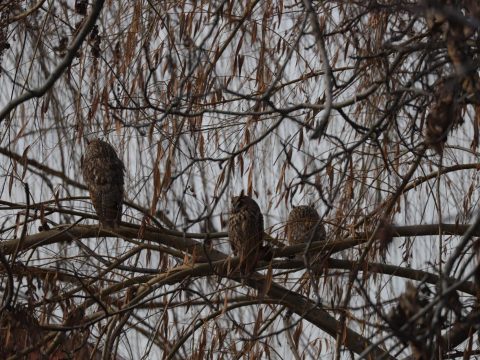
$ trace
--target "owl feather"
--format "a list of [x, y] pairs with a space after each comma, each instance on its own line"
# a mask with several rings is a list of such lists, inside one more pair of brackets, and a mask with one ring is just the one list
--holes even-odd
[[89, 191], [91, 200], [100, 222], [104, 226], [114, 228], [118, 227], [121, 221], [124, 189], [124, 167], [123, 163], [118, 157], [113, 147], [109, 144], [99, 139], [95, 139], [88, 144], [83, 160], [82, 165], [83, 176]]

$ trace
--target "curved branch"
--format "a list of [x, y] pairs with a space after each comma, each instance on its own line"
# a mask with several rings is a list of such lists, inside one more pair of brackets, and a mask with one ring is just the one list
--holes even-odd
[[323, 64], [325, 95], [324, 111], [318, 125], [312, 134], [311, 139], [317, 139], [322, 136], [327, 127], [332, 107], [333, 98], [332, 94], [333, 90], [333, 76], [331, 67], [329, 63], [328, 57], [321, 29], [317, 14], [314, 9], [311, 0], [303, 0], [304, 6], [309, 16], [314, 32], [316, 40], [316, 44], [320, 59]]
[[216, 311], [205, 317], [201, 319], [198, 319], [196, 324], [194, 324], [192, 328], [178, 340], [172, 348], [168, 355], [166, 359], [169, 360], [173, 359], [176, 354], [180, 348], [188, 339], [192, 335], [207, 322], [216, 318], [217, 317], [222, 315], [227, 312], [241, 307], [254, 305], [261, 304], [280, 304], [283, 302], [281, 300], [269, 299], [257, 299], [255, 300], [248, 300], [232, 304], [228, 306]]
[[[130, 308], [161, 286], [181, 281], [192, 276], [206, 276], [215, 274], [224, 276], [240, 283], [244, 282], [249, 286], [268, 297], [280, 301], [293, 312], [305, 319], [331, 336], [336, 337], [340, 322], [315, 302], [280, 285], [265, 278], [266, 277], [256, 273], [247, 278], [241, 278], [235, 273], [230, 272], [229, 268], [234, 268], [238, 264], [239, 258], [230, 259], [230, 263], [223, 260], [217, 261], [212, 264], [215, 270], [208, 264], [199, 264], [187, 267], [183, 266], [179, 267], [177, 273], [174, 269], [167, 273], [160, 274], [143, 283], [136, 296], [127, 306]], [[361, 335], [346, 326], [345, 331], [344, 345], [350, 350], [359, 354], [368, 347], [372, 349], [371, 353], [375, 358], [394, 359], [394, 358]]]
[[20, 155], [10, 150], [5, 147], [0, 147], [0, 153], [18, 162], [19, 165], [26, 166], [27, 168], [31, 166], [45, 173], [59, 178], [63, 180], [67, 184], [71, 185], [80, 189], [86, 190], [87, 188], [85, 185], [75, 180], [68, 177], [64, 172], [53, 169], [38, 161]]
[[51, 88], [64, 72], [69, 67], [75, 56], [85, 39], [92, 29], [99, 16], [105, 0], [97, 0], [93, 5], [91, 14], [86, 20], [84, 24], [73, 41], [62, 61], [58, 65], [47, 79], [43, 85], [37, 88], [29, 90], [19, 96], [8, 103], [0, 112], [0, 123], [9, 115], [11, 111], [19, 105], [33, 98], [38, 98], [42, 96]]
[[[433, 284], [437, 284], [440, 278], [439, 276], [425, 271], [380, 263], [366, 263], [365, 265], [370, 273], [374, 273], [397, 276], [418, 281], [424, 281]], [[328, 268], [347, 269], [351, 269], [355, 266], [360, 266], [357, 262], [347, 260], [335, 259], [328, 259]], [[471, 295], [476, 295], [475, 285], [471, 282], [463, 282], [457, 289]], [[454, 278], [450, 278], [446, 280], [449, 285], [451, 285], [458, 282], [459, 280]]]
[[[196, 262], [205, 262], [209, 259], [201, 258], [206, 255], [203, 243], [192, 239], [215, 239], [228, 237], [226, 232], [211, 233], [185, 233], [165, 229], [148, 227], [144, 229], [138, 225], [124, 223], [115, 233], [94, 225], [63, 225], [25, 237], [20, 250], [30, 249], [55, 243], [70, 241], [73, 239], [105, 237], [116, 237], [135, 238], [150, 241], [171, 247], [189, 254], [195, 253], [197, 257]], [[469, 224], [462, 225], [452, 224], [430, 224], [426, 225], [392, 226], [394, 237], [415, 236], [436, 236], [441, 227], [443, 234], [457, 235], [461, 236], [470, 228]], [[348, 249], [366, 243], [369, 234], [359, 233], [355, 236], [336, 241], [324, 241], [312, 242], [308, 249], [313, 252], [320, 251], [327, 253], [332, 253]], [[298, 244], [274, 249], [273, 257], [286, 257], [302, 253], [308, 244]], [[11, 239], [0, 242], [0, 249], [7, 255], [11, 254], [16, 248], [19, 239]], [[225, 258], [225, 254], [216, 250], [208, 250], [208, 256], [212, 261]], [[476, 229], [472, 235], [480, 236], [480, 229]]]
[[11, 18], [9, 19], [9, 23], [12, 23], [23, 19], [27, 17], [40, 8], [46, 0], [39, 0], [37, 3], [25, 11], [19, 14], [15, 15]]

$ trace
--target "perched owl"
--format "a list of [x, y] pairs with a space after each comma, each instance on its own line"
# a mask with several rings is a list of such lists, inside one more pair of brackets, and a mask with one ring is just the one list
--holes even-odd
[[251, 197], [244, 195], [243, 192], [239, 196], [232, 197], [232, 207], [228, 222], [228, 234], [230, 243], [234, 254], [240, 257], [240, 271], [245, 275], [250, 274], [254, 269], [264, 250], [262, 243], [264, 229], [263, 220], [263, 216], [257, 203]]
[[324, 225], [320, 222], [320, 218], [317, 212], [313, 206], [305, 205], [301, 205], [293, 208], [289, 214], [286, 229], [287, 238], [290, 245], [300, 244], [311, 241], [316, 241], [325, 240], [326, 236], [326, 231]]
[[113, 228], [119, 226], [122, 214], [122, 208], [124, 177], [124, 167], [123, 163], [118, 157], [113, 147], [107, 143], [99, 139], [95, 139], [89, 143], [83, 158], [82, 166], [83, 176], [88, 188], [92, 202], [98, 216], [100, 223], [104, 226]]

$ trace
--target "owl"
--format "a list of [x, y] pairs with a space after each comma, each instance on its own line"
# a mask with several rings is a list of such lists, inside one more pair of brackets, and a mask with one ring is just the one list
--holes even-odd
[[83, 176], [89, 191], [92, 202], [100, 222], [104, 226], [112, 228], [118, 227], [120, 223], [122, 214], [123, 189], [124, 181], [124, 167], [123, 163], [118, 157], [113, 147], [107, 143], [99, 139], [95, 139], [89, 143], [85, 152], [82, 163], [82, 168]]
[[325, 240], [326, 234], [325, 226], [320, 222], [320, 218], [314, 207], [309, 205], [302, 205], [293, 208], [289, 214], [286, 229], [287, 238], [290, 245], [300, 244], [311, 241], [316, 241]]
[[239, 196], [232, 197], [232, 207], [228, 222], [228, 233], [229, 239], [234, 255], [240, 257], [240, 263], [239, 267], [242, 274], [245, 275], [251, 274], [255, 268], [258, 261], [262, 256], [264, 249], [262, 242], [264, 230], [263, 216], [257, 203], [251, 197], [244, 195], [243, 192]]
[[462, 108], [459, 103], [458, 95], [461, 91], [457, 78], [442, 81], [438, 87], [435, 98], [435, 102], [430, 106], [429, 113], [426, 118], [426, 124], [424, 133], [425, 143], [434, 149], [438, 154], [442, 154], [449, 132], [463, 122], [462, 115]]

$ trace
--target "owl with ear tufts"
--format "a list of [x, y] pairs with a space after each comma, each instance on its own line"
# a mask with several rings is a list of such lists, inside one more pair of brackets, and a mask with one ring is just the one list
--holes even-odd
[[115, 150], [111, 145], [104, 141], [96, 139], [88, 143], [82, 162], [82, 168], [83, 176], [89, 191], [91, 200], [101, 224], [106, 227], [112, 228], [116, 228], [120, 225], [122, 213], [122, 208], [124, 189], [124, 163], [119, 159]]
[[263, 256], [265, 249], [262, 245], [264, 230], [263, 216], [257, 203], [250, 196], [244, 195], [243, 190], [240, 195], [232, 198], [232, 207], [228, 222], [228, 233], [229, 239], [234, 255], [240, 257], [240, 262], [239, 267], [242, 274], [247, 275], [251, 274], [254, 270], [259, 259]]

